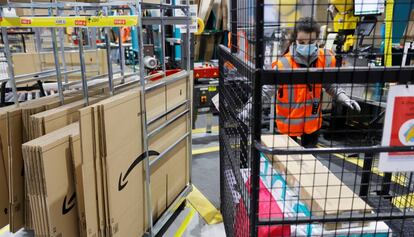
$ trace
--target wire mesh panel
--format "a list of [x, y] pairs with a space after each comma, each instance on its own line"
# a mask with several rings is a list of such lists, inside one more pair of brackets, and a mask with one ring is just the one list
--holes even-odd
[[[401, 165], [392, 171], [378, 158], [386, 154], [399, 154], [408, 159], [413, 158], [414, 138], [409, 137], [414, 130], [414, 123], [404, 132], [406, 141], [399, 144], [384, 144], [384, 124], [393, 122], [386, 117], [386, 109], [405, 107], [397, 100], [387, 101], [391, 90], [396, 91], [397, 96], [411, 92], [414, 75], [412, 60], [414, 33], [414, 2], [409, 0], [393, 1], [369, 0], [231, 0], [231, 41], [227, 47], [220, 46], [220, 107], [221, 205], [226, 231], [229, 236], [414, 236], [414, 189], [412, 171], [414, 167]], [[414, 120], [414, 113], [398, 109], [393, 113], [410, 121]]]

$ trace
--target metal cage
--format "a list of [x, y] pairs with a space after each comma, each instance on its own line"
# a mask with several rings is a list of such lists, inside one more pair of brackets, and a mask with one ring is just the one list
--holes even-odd
[[388, 95], [388, 91], [397, 84], [409, 89], [414, 81], [414, 68], [411, 60], [413, 39], [413, 14], [414, 2], [409, 0], [394, 1], [330, 0], [230, 0], [231, 32], [229, 45], [219, 47], [220, 73], [219, 105], [220, 117], [220, 153], [221, 207], [227, 236], [414, 236], [413, 186], [411, 167], [406, 167], [397, 172], [383, 172], [378, 164], [380, 154], [396, 153], [410, 155], [414, 149], [414, 143], [400, 145], [386, 145], [382, 143]]

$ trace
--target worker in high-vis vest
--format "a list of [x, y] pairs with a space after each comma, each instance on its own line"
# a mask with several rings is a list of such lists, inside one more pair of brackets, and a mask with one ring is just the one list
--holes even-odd
[[[278, 131], [282, 134], [287, 134], [295, 139], [301, 135], [301, 144], [305, 147], [315, 147], [319, 136], [318, 132], [322, 125], [321, 102], [323, 89], [339, 103], [353, 110], [360, 112], [361, 108], [356, 101], [349, 98], [343, 89], [334, 84], [317, 84], [312, 83], [308, 84], [280, 85], [276, 89], [276, 123]], [[292, 37], [291, 45], [286, 53], [271, 65], [275, 69], [318, 68], [336, 67], [336, 62], [334, 54], [330, 51], [318, 48], [318, 40], [320, 31], [320, 27], [311, 17], [304, 17], [297, 21]]]

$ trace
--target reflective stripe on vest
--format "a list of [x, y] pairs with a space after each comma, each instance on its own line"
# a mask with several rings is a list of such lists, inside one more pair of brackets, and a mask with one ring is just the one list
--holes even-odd
[[[309, 134], [315, 132], [321, 127], [322, 121], [320, 110], [320, 102], [322, 90], [322, 85], [320, 84], [309, 85], [303, 84], [298, 84], [294, 85], [278, 85], [276, 105], [276, 120], [277, 126], [280, 132], [292, 136], [299, 136], [304, 133]], [[319, 50], [319, 56], [316, 62], [316, 67], [320, 68], [329, 67], [335, 67], [335, 56], [329, 52], [325, 53], [323, 50]], [[288, 53], [273, 64], [273, 68], [299, 68], [298, 64], [294, 60], [290, 53]], [[315, 114], [314, 107], [313, 109], [314, 104], [319, 105]]]
[[315, 121], [320, 119], [320, 115], [318, 114], [314, 115], [312, 115], [308, 117], [298, 118], [289, 118], [285, 116], [276, 115], [276, 119], [281, 121], [286, 124], [297, 125], [309, 122]]

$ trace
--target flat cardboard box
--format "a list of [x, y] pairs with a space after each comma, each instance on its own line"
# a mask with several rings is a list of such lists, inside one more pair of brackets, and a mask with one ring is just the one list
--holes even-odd
[[0, 195], [0, 209], [0, 229], [9, 224], [9, 214], [8, 216], [9, 210], [8, 212], [9, 207], [9, 203], [7, 177], [5, 166], [3, 160], [3, 156], [1, 151], [0, 156], [0, 193], [3, 195]]
[[92, 116], [93, 108], [87, 106], [86, 108], [79, 110], [80, 116], [80, 138], [81, 156], [79, 157], [75, 156], [78, 169], [79, 173], [78, 179], [76, 187], [78, 195], [77, 198], [83, 200], [84, 206], [78, 207], [80, 221], [85, 222], [82, 226], [84, 235], [90, 237], [99, 236], [101, 229], [101, 225], [98, 214], [97, 193], [97, 182], [95, 172], [94, 152], [93, 149], [94, 133], [92, 125], [94, 121]]
[[189, 162], [188, 151], [189, 148], [187, 139], [185, 139], [182, 141], [166, 155], [165, 159], [166, 159], [165, 163], [167, 180], [167, 207], [171, 205], [175, 200], [180, 193], [184, 190], [189, 181], [188, 176], [189, 172], [189, 168], [188, 166]]
[[[34, 137], [36, 138], [44, 135], [54, 131], [75, 122], [79, 121], [79, 114], [78, 110], [85, 105], [83, 100], [79, 100], [59, 107], [35, 114], [30, 117], [31, 121], [32, 128], [34, 132]], [[94, 104], [106, 96], [99, 96], [97, 97], [92, 97], [89, 99], [90, 104]]]
[[[307, 204], [312, 214], [316, 216], [333, 215], [337, 215], [343, 213], [370, 213], [373, 209], [366, 203], [337, 177], [326, 167], [312, 155], [275, 155], [272, 157], [268, 154], [266, 157], [272, 162], [272, 166], [279, 172], [286, 175], [287, 184], [291, 187], [299, 190], [300, 200]], [[300, 147], [298, 144], [286, 135], [267, 135], [262, 137], [262, 143], [268, 147], [277, 147], [281, 148], [292, 147]], [[326, 225], [327, 229], [335, 228], [335, 224], [330, 224]], [[342, 225], [338, 224], [339, 229]]]
[[[89, 210], [95, 209], [96, 217], [98, 221], [99, 235], [104, 235], [106, 232], [102, 192], [102, 181], [100, 163], [101, 159], [98, 157], [96, 157], [96, 145], [95, 141], [96, 137], [95, 128], [96, 130], [95, 124], [94, 107], [90, 106], [80, 110], [80, 122], [81, 140], [82, 158], [84, 173], [89, 175], [89, 177], [94, 179], [93, 187], [84, 186], [85, 212]], [[97, 190], [93, 193], [88, 192], [89, 189]], [[91, 213], [86, 213], [86, 215], [93, 215], [92, 211]], [[93, 168], [92, 170], [85, 168]]]
[[75, 123], [51, 133], [24, 144], [22, 149], [25, 151], [25, 161], [29, 170], [28, 177], [28, 183], [31, 188], [29, 189], [32, 196], [31, 201], [37, 204], [33, 205], [36, 209], [34, 213], [35, 217], [35, 232], [42, 236], [79, 236], [77, 216], [77, 211], [75, 197], [75, 189], [73, 173], [72, 156], [70, 149], [70, 136], [75, 136], [79, 134], [79, 125]]
[[149, 91], [145, 93], [146, 102], [147, 116], [147, 120], [150, 121], [159, 116], [167, 111], [166, 108], [166, 89], [163, 85], [162, 87], [156, 88]]
[[187, 84], [188, 79], [187, 77], [183, 77], [183, 78], [172, 83], [167, 85], [166, 88], [166, 96], [167, 110], [169, 110], [181, 104], [186, 100], [188, 96], [187, 97], [188, 82]]
[[10, 168], [10, 173], [8, 177], [9, 181], [10, 215], [10, 229], [14, 232], [23, 227], [25, 222], [24, 223], [25, 205], [24, 172], [24, 167], [23, 163], [22, 154], [21, 144], [23, 143], [22, 130], [22, 116], [19, 110], [7, 112], [7, 126], [9, 130], [9, 134], [7, 138], [7, 142], [9, 149], [9, 158], [8, 164]]
[[142, 146], [140, 102], [140, 92], [136, 89], [113, 97], [99, 103], [101, 130], [101, 142], [100, 151], [103, 161], [104, 172], [106, 179], [104, 183], [107, 196], [108, 219], [110, 223], [110, 234], [113, 236], [126, 236], [141, 235], [143, 232], [143, 217], [144, 212], [143, 200], [142, 163], [139, 156], [142, 155]]
[[153, 150], [158, 152], [161, 153], [176, 142], [179, 138], [185, 135], [187, 131], [187, 125], [189, 113], [183, 115], [169, 125], [161, 131], [153, 136], [149, 139], [149, 150]]

